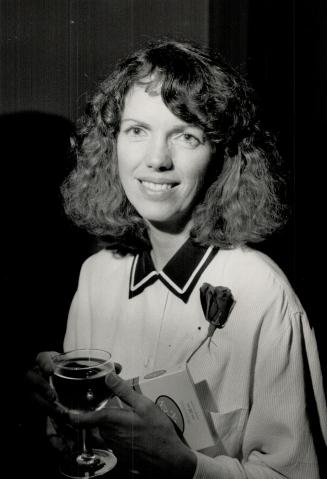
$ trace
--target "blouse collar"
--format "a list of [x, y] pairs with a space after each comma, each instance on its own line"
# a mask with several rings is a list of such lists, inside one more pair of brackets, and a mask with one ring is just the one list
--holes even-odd
[[180, 248], [160, 272], [156, 271], [149, 251], [147, 250], [135, 256], [132, 265], [130, 275], [129, 298], [132, 298], [142, 292], [145, 288], [153, 283], [158, 279], [173, 293], [183, 301], [187, 303], [190, 296], [199, 277], [217, 253], [218, 248], [211, 247], [204, 247], [196, 244], [189, 238]]

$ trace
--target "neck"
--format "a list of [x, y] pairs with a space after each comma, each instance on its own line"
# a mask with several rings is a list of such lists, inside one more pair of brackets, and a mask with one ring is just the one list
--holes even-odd
[[174, 233], [163, 231], [159, 229], [150, 224], [149, 231], [149, 236], [152, 246], [151, 256], [155, 266], [158, 271], [162, 269], [182, 245], [189, 237], [190, 227], [186, 228], [181, 232]]

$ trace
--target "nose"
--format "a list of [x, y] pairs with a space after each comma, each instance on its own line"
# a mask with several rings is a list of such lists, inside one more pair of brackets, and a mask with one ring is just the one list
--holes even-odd
[[157, 138], [153, 138], [153, 141], [150, 142], [149, 145], [146, 158], [146, 163], [148, 167], [158, 171], [171, 169], [173, 164], [172, 159], [172, 154], [170, 146], [166, 138], [159, 137]]

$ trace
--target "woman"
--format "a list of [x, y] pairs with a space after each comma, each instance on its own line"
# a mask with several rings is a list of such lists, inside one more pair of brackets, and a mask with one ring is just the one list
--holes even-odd
[[[320, 437], [326, 438], [326, 406], [315, 339], [302, 307], [284, 275], [271, 259], [246, 245], [261, 241], [283, 223], [284, 211], [278, 200], [280, 180], [274, 170], [278, 170], [279, 158], [272, 137], [261, 128], [252, 98], [252, 92], [243, 79], [217, 56], [188, 44], [166, 41], [153, 44], [122, 61], [109, 78], [104, 81], [89, 105], [75, 142], [77, 165], [62, 188], [67, 214], [78, 224], [106, 241], [106, 247], [86, 260], [81, 271], [78, 288], [71, 305], [63, 349], [94, 347], [109, 350], [122, 366], [121, 378], [113, 375], [109, 385], [126, 406], [122, 409], [105, 409], [77, 417], [69, 416], [69, 422], [76, 426], [98, 427], [104, 441], [118, 453], [132, 451], [140, 471], [151, 471], [152, 477], [166, 476], [192, 478], [278, 478], [319, 478], [318, 461], [309, 412], [318, 419]], [[207, 379], [219, 412], [211, 414], [220, 441], [209, 451], [194, 451], [185, 444], [166, 415], [147, 398], [135, 392], [124, 380], [159, 369], [169, 369], [187, 362], [194, 382]], [[44, 354], [39, 357], [39, 364], [45, 371], [52, 368]], [[312, 410], [305, 410], [309, 400]]]

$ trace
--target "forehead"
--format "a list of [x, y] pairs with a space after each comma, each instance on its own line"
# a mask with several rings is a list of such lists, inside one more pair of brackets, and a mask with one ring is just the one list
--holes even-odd
[[135, 84], [128, 92], [125, 97], [124, 106], [122, 113], [122, 121], [130, 119], [153, 123], [162, 122], [186, 125], [187, 123], [176, 116], [170, 111], [163, 101], [161, 95], [161, 90], [160, 86], [148, 88], [147, 85], [143, 85]]

